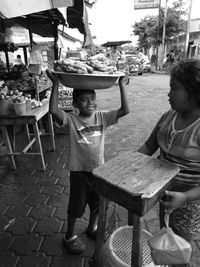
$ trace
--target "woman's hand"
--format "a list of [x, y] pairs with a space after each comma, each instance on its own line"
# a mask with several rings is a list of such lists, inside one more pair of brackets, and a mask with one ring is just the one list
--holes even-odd
[[161, 200], [161, 201], [166, 208], [166, 212], [169, 214], [170, 214], [176, 209], [179, 207], [183, 206], [187, 201], [187, 198], [185, 193], [184, 192], [180, 192], [166, 191], [166, 200]]

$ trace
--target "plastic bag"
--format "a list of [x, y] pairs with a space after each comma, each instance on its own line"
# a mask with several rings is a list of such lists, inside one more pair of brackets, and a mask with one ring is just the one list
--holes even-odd
[[169, 226], [169, 215], [165, 215], [165, 219], [166, 227], [164, 227], [157, 233], [151, 238], [148, 241], [151, 251], [151, 255], [153, 260], [155, 264], [188, 264], [190, 261], [192, 253], [192, 248], [190, 243], [188, 242], [183, 238], [175, 234], [171, 228]]

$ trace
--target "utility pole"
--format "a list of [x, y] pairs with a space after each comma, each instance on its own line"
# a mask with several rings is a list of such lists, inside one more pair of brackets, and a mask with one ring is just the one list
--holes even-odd
[[161, 11], [160, 13], [161, 5], [161, 0], [159, 0], [158, 13], [158, 24], [157, 39], [156, 54], [156, 70], [158, 70], [158, 56], [159, 42], [160, 36], [159, 38], [160, 34], [160, 15]]
[[160, 68], [162, 71], [163, 67], [163, 62], [165, 50], [165, 43], [166, 27], [166, 22], [167, 14], [168, 4], [168, 0], [166, 0], [165, 4], [164, 17], [163, 24], [163, 28], [162, 43], [162, 50], [160, 62]]
[[189, 10], [188, 15], [188, 19], [186, 31], [186, 36], [185, 45], [184, 56], [186, 60], [188, 56], [188, 50], [189, 38], [190, 28], [191, 16], [192, 6], [193, 0], [190, 0]]

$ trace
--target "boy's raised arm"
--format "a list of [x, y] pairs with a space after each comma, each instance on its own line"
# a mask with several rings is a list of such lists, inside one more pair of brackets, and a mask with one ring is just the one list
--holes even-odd
[[119, 110], [118, 108], [118, 118], [122, 117], [129, 113], [130, 111], [128, 102], [128, 98], [126, 92], [124, 84], [125, 84], [125, 77], [123, 76], [124, 77], [120, 77], [119, 80], [120, 95], [121, 97], [121, 106]]
[[58, 92], [59, 82], [56, 76], [51, 72], [47, 70], [46, 72], [48, 77], [50, 78], [53, 84], [52, 89], [51, 95], [50, 97], [49, 110], [51, 114], [55, 117], [58, 122], [62, 124], [63, 122], [63, 112], [58, 107]]

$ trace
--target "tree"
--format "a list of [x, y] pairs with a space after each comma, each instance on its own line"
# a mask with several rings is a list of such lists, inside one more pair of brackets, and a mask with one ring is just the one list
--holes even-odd
[[[154, 47], [155, 47], [160, 44], [161, 44], [162, 40], [163, 30], [164, 10], [162, 7], [160, 10], [160, 16], [147, 16], [139, 22], [137, 22], [133, 25], [134, 31], [133, 29], [133, 33], [139, 37], [138, 41], [139, 43], [139, 47], [143, 48], [146, 50], [153, 46]], [[168, 7], [167, 14], [166, 23], [165, 42], [166, 42], [172, 37], [174, 37], [183, 32], [185, 32], [186, 28], [186, 22], [187, 21], [182, 18], [186, 13], [186, 12], [183, 7], [184, 1], [182, 0], [178, 0], [173, 3], [173, 7], [169, 8]], [[158, 29], [159, 31], [159, 39], [158, 36]]]

